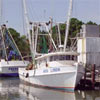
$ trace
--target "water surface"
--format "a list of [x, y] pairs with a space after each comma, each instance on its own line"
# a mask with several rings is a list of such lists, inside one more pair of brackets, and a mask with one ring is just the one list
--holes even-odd
[[79, 91], [79, 90], [74, 92], [74, 93], [61, 92], [59, 91], [51, 90], [40, 88], [34, 87], [27, 84], [22, 83], [19, 79], [20, 78], [0, 78], [0, 100], [100, 100], [100, 91]]

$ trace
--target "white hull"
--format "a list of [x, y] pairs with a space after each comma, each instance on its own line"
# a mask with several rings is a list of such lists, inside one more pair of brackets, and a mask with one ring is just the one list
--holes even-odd
[[39, 86], [51, 88], [56, 89], [68, 91], [73, 92], [75, 88], [75, 87], [78, 83], [82, 77], [84, 73], [83, 70], [83, 66], [79, 72], [78, 71], [78, 66], [70, 66], [68, 67], [67, 65], [67, 68], [65, 67], [48, 68], [40, 69], [36, 69], [35, 71], [33, 70], [28, 70], [28, 71], [22, 68], [19, 69], [19, 75], [20, 79], [24, 80], [25, 81], [34, 85], [38, 85]]
[[8, 62], [4, 60], [1, 60], [0, 65], [0, 76], [18, 76], [18, 69], [21, 68], [25, 68], [28, 64], [30, 62], [26, 61], [25, 62], [21, 61], [8, 61]]

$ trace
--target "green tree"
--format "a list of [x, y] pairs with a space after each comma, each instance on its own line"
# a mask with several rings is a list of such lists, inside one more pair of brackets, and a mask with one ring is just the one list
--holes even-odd
[[[80, 21], [76, 18], [72, 18], [70, 21], [69, 35], [68, 38], [68, 46], [70, 46], [70, 42], [71, 44], [70, 39], [71, 37], [75, 37], [78, 32], [80, 31], [81, 27], [81, 26], [83, 23], [84, 22]], [[64, 43], [65, 35], [66, 24], [60, 24], [61, 40], [63, 40], [60, 42]], [[53, 32], [53, 38], [56, 43], [57, 43], [57, 40], [58, 34], [56, 34], [57, 32], [57, 26], [55, 26], [52, 28]]]
[[92, 25], [98, 25], [94, 22], [90, 21], [85, 24]]
[[23, 56], [25, 56], [29, 54], [30, 52], [28, 41], [25, 35], [20, 36], [20, 32], [19, 34], [15, 29], [11, 28], [9, 28], [9, 32], [10, 32], [13, 38], [19, 49]]
[[78, 32], [79, 32], [83, 23], [84, 22], [80, 21], [76, 18], [72, 18], [70, 23], [69, 36], [71, 37], [75, 37]]

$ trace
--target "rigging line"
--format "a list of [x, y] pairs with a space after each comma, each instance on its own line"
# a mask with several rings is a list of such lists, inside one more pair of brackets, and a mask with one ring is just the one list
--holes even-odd
[[51, 15], [53, 19], [55, 15], [54, 16], [55, 12], [54, 14], [54, 8], [55, 6], [53, 5], [56, 5], [56, 1], [55, 0], [51, 0]]
[[7, 51], [6, 51], [5, 38], [4, 37], [5, 27], [4, 30], [2, 26], [1, 32], [3, 43], [3, 45], [5, 56], [8, 63]]
[[[100, 23], [100, 5], [99, 7], [99, 25]], [[99, 6], [100, 4], [100, 0], [99, 1]]]
[[26, 37], [27, 35], [25, 31], [25, 27], [24, 16], [24, 11], [23, 7], [24, 9], [23, 2], [22, 0], [21, 1], [21, 6], [22, 4], [21, 8], [22, 10], [21, 11], [22, 17], [22, 21], [23, 33]]
[[20, 51], [17, 45], [14, 40], [14, 39], [11, 34], [9, 30], [7, 28], [8, 33], [12, 40], [15, 46], [18, 51], [18, 52], [21, 57], [24, 63], [24, 60]]
[[[18, 19], [20, 20], [18, 21], [19, 27], [20, 29], [19, 30], [20, 30], [20, 33], [22, 34], [23, 30], [22, 28], [23, 27], [23, 24], [22, 24], [22, 16], [21, 15], [22, 14], [22, 3], [19, 2], [21, 0], [18, 0], [18, 2], [19, 4], [17, 4], [17, 8], [19, 11], [18, 11]], [[22, 1], [22, 0], [21, 1]]]
[[74, 1], [76, 0], [73, 0], [73, 3], [76, 5], [73, 5], [74, 9], [73, 10], [73, 15], [77, 17], [78, 18], [79, 17], [78, 14], [78, 9], [76, 9], [80, 7], [79, 6], [77, 2]]
[[[2, 1], [2, 24], [5, 23], [6, 17], [4, 16], [6, 16], [5, 12], [6, 14], [6, 9], [7, 5], [4, 5], [9, 3], [5, 3], [5, 1], [3, 0]], [[6, 2], [7, 2], [7, 1], [6, 1]]]
[[1, 6], [0, 4], [1, 9], [1, 13], [2, 17], [1, 21], [2, 23], [0, 24], [3, 24], [5, 19], [5, 12], [4, 14], [5, 10], [5, 5], [2, 4], [4, 4], [4, 0], [1, 0]]
[[0, 0], [0, 26], [2, 23], [2, 0]]
[[[33, 17], [35, 15], [38, 21], [40, 20], [40, 19], [35, 11], [34, 6], [32, 2], [32, 0], [30, 0], [30, 7], [32, 15]], [[34, 15], [33, 13], [34, 11]]]
[[[33, 12], [32, 14], [33, 10], [32, 7], [30, 6], [32, 5], [28, 6], [32, 19], [34, 19]], [[30, 1], [31, 1], [32, 0], [30, 0]], [[30, 4], [31, 4], [31, 3], [30, 2]]]

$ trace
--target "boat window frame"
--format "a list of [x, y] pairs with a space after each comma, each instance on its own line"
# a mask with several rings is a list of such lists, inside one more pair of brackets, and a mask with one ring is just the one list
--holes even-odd
[[77, 61], [77, 56], [73, 55], [54, 55], [49, 57], [49, 61], [57, 61], [66, 60], [64, 61], [68, 60]]

